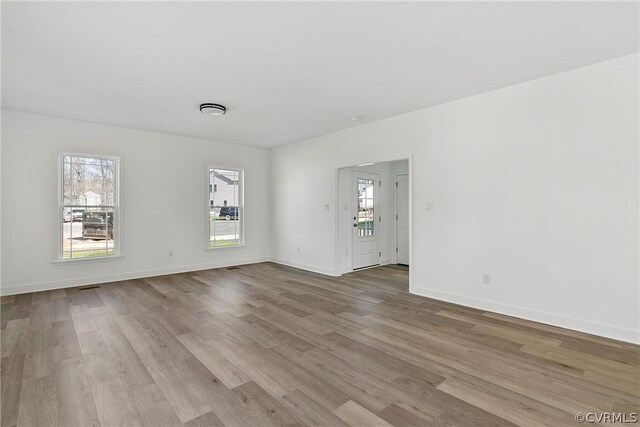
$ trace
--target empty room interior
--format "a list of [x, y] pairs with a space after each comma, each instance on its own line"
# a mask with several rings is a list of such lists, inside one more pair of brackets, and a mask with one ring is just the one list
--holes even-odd
[[548, 426], [640, 424], [640, 1], [391, 1], [327, 2], [1, 1], [0, 232], [1, 426], [238, 426]]

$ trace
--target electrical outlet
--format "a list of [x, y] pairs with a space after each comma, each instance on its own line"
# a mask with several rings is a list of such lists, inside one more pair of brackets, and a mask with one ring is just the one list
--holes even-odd
[[327, 211], [331, 210], [330, 209], [330, 205], [329, 204], [325, 204], [324, 206], [324, 210]]
[[168, 257], [173, 257], [173, 250], [169, 250], [168, 255]]
[[299, 245], [297, 248], [297, 253], [301, 253], [301, 248]]
[[424, 204], [424, 210], [427, 211], [433, 211], [434, 209], [434, 202], [432, 201], [426, 201]]
[[491, 278], [490, 273], [483, 273], [482, 278], [482, 283], [485, 284], [490, 284], [491, 282]]
[[349, 252], [347, 248], [345, 251], [345, 256], [349, 256]]

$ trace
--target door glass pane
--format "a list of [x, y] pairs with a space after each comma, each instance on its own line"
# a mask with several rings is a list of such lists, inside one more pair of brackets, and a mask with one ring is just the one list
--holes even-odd
[[357, 182], [358, 200], [358, 206], [357, 219], [358, 223], [357, 232], [357, 237], [370, 237], [374, 236], [374, 226], [375, 222], [374, 219], [375, 215], [374, 208], [374, 180], [358, 178]]

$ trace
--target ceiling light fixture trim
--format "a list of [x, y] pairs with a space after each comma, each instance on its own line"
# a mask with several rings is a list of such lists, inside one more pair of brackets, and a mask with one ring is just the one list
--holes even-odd
[[201, 113], [209, 115], [218, 116], [224, 115], [226, 112], [226, 107], [222, 105], [213, 103], [202, 103], [199, 108], [201, 112]]

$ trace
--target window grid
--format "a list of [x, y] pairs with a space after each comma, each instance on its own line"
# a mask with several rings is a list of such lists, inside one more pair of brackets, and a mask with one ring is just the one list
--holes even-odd
[[60, 259], [65, 260], [81, 259], [112, 256], [116, 254], [116, 242], [114, 238], [118, 227], [114, 223], [117, 207], [116, 202], [117, 166], [117, 158], [85, 155], [62, 154], [61, 193], [61, 205], [62, 223], [60, 253]]
[[357, 237], [371, 237], [375, 235], [375, 226], [374, 195], [375, 181], [371, 179], [358, 178], [357, 182], [358, 200], [358, 216]]
[[208, 246], [212, 248], [220, 247], [237, 246], [242, 244], [242, 223], [243, 217], [242, 194], [242, 171], [237, 169], [219, 168], [210, 167], [208, 171], [209, 175], [209, 197], [208, 204], [209, 208], [208, 223], [209, 242]]

